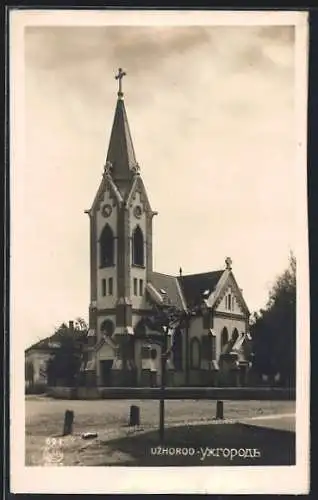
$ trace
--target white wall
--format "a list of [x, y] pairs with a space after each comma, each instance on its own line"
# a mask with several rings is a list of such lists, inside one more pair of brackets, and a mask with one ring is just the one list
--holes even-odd
[[[216, 336], [216, 357], [217, 361], [221, 352], [221, 334], [224, 327], [227, 327], [229, 336], [229, 340], [230, 339], [234, 329], [237, 328], [239, 334], [245, 332], [246, 328], [245, 318], [240, 319], [228, 317], [226, 318], [218, 317], [214, 317], [213, 324], [213, 330]], [[202, 336], [207, 334], [207, 330], [203, 329], [203, 324], [202, 317], [195, 317], [191, 322], [189, 333], [189, 343], [193, 337], [195, 337], [201, 340]], [[185, 360], [185, 332], [183, 335], [184, 342], [183, 355]], [[189, 351], [189, 359], [190, 357], [190, 349]]]
[[115, 358], [115, 352], [114, 350], [109, 344], [105, 343], [97, 352], [97, 361], [112, 360]]
[[206, 335], [206, 333], [208, 332], [204, 331], [203, 325], [203, 321], [202, 317], [199, 316], [192, 319], [191, 322], [189, 330], [189, 337], [190, 339], [194, 337], [200, 338], [202, 335]]
[[41, 367], [46, 368], [47, 362], [50, 358], [50, 354], [37, 351], [32, 352], [32, 351], [26, 355], [25, 361], [28, 362], [32, 362], [34, 371], [34, 383], [41, 382], [46, 382], [46, 377], [43, 378], [41, 375]]

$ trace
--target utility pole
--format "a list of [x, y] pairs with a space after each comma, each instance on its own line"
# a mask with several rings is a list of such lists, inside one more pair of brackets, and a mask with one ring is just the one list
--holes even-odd
[[189, 314], [185, 313], [185, 334], [186, 339], [185, 352], [185, 382], [186, 386], [189, 386], [189, 323], [190, 323], [189, 319]]
[[161, 368], [161, 391], [159, 403], [159, 431], [160, 441], [164, 442], [165, 420], [165, 399], [166, 377], [166, 368], [167, 358], [171, 351], [171, 347], [168, 354], [168, 332], [170, 327], [177, 321], [179, 325], [185, 327], [186, 341], [186, 383], [189, 384], [189, 350], [188, 346], [189, 340], [189, 329], [191, 317], [195, 315], [197, 311], [197, 307], [183, 313], [174, 306], [169, 306], [162, 304], [157, 304], [154, 309], [152, 318], [148, 318], [148, 323], [150, 327], [155, 329], [158, 328], [162, 334]]
[[159, 426], [160, 442], [164, 442], [164, 429], [165, 403], [165, 399], [164, 395], [166, 384], [166, 372], [167, 350], [168, 326], [164, 325], [163, 328], [163, 340], [161, 358], [161, 397], [159, 402], [160, 406]]

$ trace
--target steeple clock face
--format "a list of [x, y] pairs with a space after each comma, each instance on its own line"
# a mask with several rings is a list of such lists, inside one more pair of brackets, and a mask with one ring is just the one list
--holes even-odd
[[142, 214], [142, 207], [139, 205], [137, 205], [134, 209], [134, 214], [136, 218], [141, 218]]
[[110, 216], [112, 212], [112, 208], [111, 205], [107, 204], [106, 204], [102, 206], [101, 212], [103, 216], [104, 217], [106, 218]]

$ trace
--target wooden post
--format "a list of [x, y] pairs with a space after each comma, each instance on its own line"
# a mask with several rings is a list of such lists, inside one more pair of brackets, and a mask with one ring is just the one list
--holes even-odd
[[223, 419], [224, 417], [224, 408], [223, 401], [217, 401], [216, 412], [216, 419]]
[[160, 440], [162, 443], [164, 440], [164, 408], [165, 406], [164, 393], [166, 382], [166, 358], [167, 344], [168, 326], [163, 327], [164, 333], [161, 357], [161, 388], [162, 392], [160, 400], [159, 428]]
[[140, 410], [139, 406], [133, 405], [129, 407], [131, 408], [130, 409], [129, 426], [139, 426], [140, 424]]
[[189, 384], [189, 325], [190, 322], [189, 317], [186, 313], [185, 320], [185, 326], [186, 330], [185, 341], [186, 345], [185, 346], [185, 384], [188, 388]]
[[71, 434], [72, 434], [73, 430], [74, 412], [69, 410], [66, 410], [64, 418], [64, 425], [63, 436], [65, 436]]

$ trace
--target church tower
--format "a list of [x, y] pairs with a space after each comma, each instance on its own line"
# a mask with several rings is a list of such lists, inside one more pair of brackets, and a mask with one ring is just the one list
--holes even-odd
[[[112, 339], [119, 346], [117, 364], [119, 371], [126, 372], [134, 362], [134, 328], [148, 307], [146, 300], [146, 285], [152, 273], [152, 220], [155, 213], [151, 208], [141, 176], [134, 149], [126, 112], [122, 87], [122, 80], [126, 73], [120, 68], [116, 78], [119, 84], [118, 96], [103, 176], [92, 206], [88, 213], [90, 221], [90, 290], [89, 325], [97, 347], [105, 338]], [[96, 367], [97, 379], [101, 378], [98, 354], [96, 352]], [[118, 385], [126, 384], [121, 373]]]

